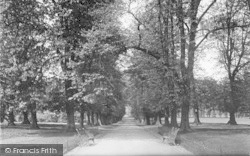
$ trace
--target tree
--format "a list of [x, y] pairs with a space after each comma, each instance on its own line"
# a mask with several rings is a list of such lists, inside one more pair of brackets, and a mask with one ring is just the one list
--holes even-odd
[[[182, 100], [182, 111], [181, 128], [184, 132], [190, 129], [189, 120], [189, 107], [192, 102], [193, 104], [194, 90], [194, 76], [193, 72], [195, 55], [197, 49], [206, 38], [214, 30], [209, 30], [205, 36], [196, 44], [196, 38], [198, 26], [201, 21], [208, 11], [214, 4], [216, 1], [212, 1], [202, 13], [198, 17], [198, 12], [201, 1], [194, 0], [186, 2], [181, 0], [168, 2], [159, 0], [156, 2], [151, 2], [147, 3], [145, 8], [149, 10], [142, 13], [146, 16], [138, 16], [130, 10], [129, 11], [136, 21], [138, 25], [138, 35], [137, 39], [139, 40], [137, 45], [133, 45], [126, 47], [129, 49], [134, 49], [139, 50], [161, 62], [164, 66], [166, 83], [169, 83], [170, 97], [172, 102], [172, 106], [176, 106], [175, 102], [179, 100], [175, 95], [179, 94]], [[171, 109], [172, 114], [176, 114], [175, 109]], [[149, 38], [150, 35], [155, 37], [153, 40]], [[176, 115], [173, 115], [173, 121], [176, 119]], [[174, 25], [178, 25], [177, 30]], [[152, 48], [154, 43], [156, 48]], [[177, 125], [175, 121], [173, 125]], [[176, 52], [179, 50], [180, 54]]]
[[37, 90], [42, 83], [43, 71], [49, 51], [46, 47], [46, 36], [44, 35], [46, 32], [48, 24], [44, 21], [46, 13], [46, 8], [40, 2], [27, 0], [28, 1], [7, 1], [3, 0], [2, 2], [4, 9], [2, 13], [3, 25], [2, 41], [3, 51], [1, 51], [3, 57], [4, 55], [8, 61], [4, 62], [7, 67], [3, 73], [6, 79], [10, 79], [7, 84], [10, 85], [11, 93], [14, 97], [14, 103], [16, 104], [23, 101], [29, 103], [28, 106], [30, 108], [32, 120], [31, 128], [38, 128], [36, 117], [36, 112], [35, 101], [30, 103], [31, 99], [36, 97]]
[[250, 78], [249, 71], [249, 66], [245, 67], [245, 68], [243, 76], [244, 80], [243, 78], [243, 94], [244, 98], [243, 102], [244, 101], [242, 105], [239, 109], [239, 111], [240, 113], [245, 115], [245, 117], [247, 113], [248, 115], [250, 111], [250, 102], [249, 104], [250, 98], [249, 99], [250, 95], [250, 81], [249, 76]]
[[224, 65], [227, 71], [230, 87], [230, 93], [231, 101], [227, 107], [230, 114], [230, 118], [228, 124], [236, 125], [237, 123], [235, 119], [235, 115], [240, 105], [240, 82], [242, 70], [245, 66], [249, 64], [249, 52], [248, 54], [249, 46], [249, 19], [248, 21], [249, 15], [246, 13], [247, 9], [244, 3], [240, 1], [226, 1], [224, 4], [224, 10], [226, 11], [221, 11], [221, 14], [217, 20], [218, 25], [223, 25], [221, 26], [226, 28], [220, 31], [215, 34], [215, 38], [217, 39], [219, 43], [218, 48], [221, 53], [221, 61]]
[[[114, 20], [111, 16], [116, 15], [108, 8], [113, 6], [108, 4], [109, 2], [104, 3], [98, 2], [86, 2], [82, 1], [74, 4], [59, 4], [69, 10], [75, 5], [79, 6], [71, 14], [63, 15], [61, 17], [60, 29], [63, 29], [64, 35], [57, 37], [67, 42], [68, 48], [61, 49], [57, 46], [57, 51], [60, 51], [60, 54], [63, 58], [61, 62], [63, 72], [65, 76], [65, 82], [66, 86], [64, 87], [66, 96], [66, 108], [68, 116], [68, 125], [71, 124], [68, 128], [70, 130], [74, 130], [74, 109], [78, 107], [82, 115], [86, 110], [87, 112], [89, 122], [93, 125], [95, 124], [95, 118], [101, 117], [101, 113], [104, 108], [104, 104], [108, 106], [108, 114], [111, 115], [111, 110], [115, 112], [116, 108], [107, 105], [114, 105], [109, 103], [107, 97], [117, 101], [121, 100], [119, 87], [121, 74], [117, 69], [116, 64], [119, 54], [123, 52], [122, 48], [124, 47], [121, 41], [121, 36], [117, 28], [114, 24]], [[83, 17], [79, 22], [77, 12], [83, 16]], [[86, 23], [90, 23], [90, 25], [86, 25]], [[73, 37], [75, 41], [71, 41]]]
[[197, 124], [198, 124], [202, 123], [199, 121], [199, 113], [203, 114], [202, 111], [203, 113], [206, 109], [209, 112], [214, 112], [217, 110], [224, 112], [225, 109], [224, 104], [224, 100], [223, 100], [225, 96], [224, 87], [224, 85], [219, 83], [215, 80], [211, 78], [206, 78], [202, 79], [196, 79], [195, 82], [195, 103], [194, 107], [197, 108], [198, 105], [198, 109], [195, 115], [197, 115], [197, 117], [195, 117], [195, 121], [193, 121]]
[[[51, 12], [52, 18], [55, 22], [53, 23], [55, 27], [56, 33], [54, 33], [54, 41], [58, 46], [55, 47], [58, 54], [61, 58], [61, 68], [64, 74], [65, 81], [64, 82], [65, 94], [68, 100], [65, 102], [66, 111], [67, 115], [67, 131], [75, 131], [74, 110], [74, 106], [77, 102], [73, 100], [69, 100], [77, 91], [75, 88], [72, 88], [73, 83], [72, 78], [74, 71], [72, 64], [80, 61], [80, 56], [76, 55], [80, 50], [82, 44], [86, 43], [86, 39], [84, 36], [80, 35], [85, 31], [91, 30], [94, 22], [94, 19], [90, 13], [92, 9], [98, 8], [102, 6], [106, 3], [107, 4], [112, 2], [110, 1], [106, 2], [98, 1], [93, 1], [89, 0], [87, 1], [83, 0], [77, 1], [69, 1], [71, 0], [63, 1], [53, 1], [53, 0], [46, 3], [53, 6]], [[89, 56], [86, 55], [84, 59], [85, 61]]]

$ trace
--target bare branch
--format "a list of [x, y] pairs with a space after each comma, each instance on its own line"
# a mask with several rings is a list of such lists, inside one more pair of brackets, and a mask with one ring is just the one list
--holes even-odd
[[248, 61], [244, 63], [238, 67], [238, 70], [240, 70], [246, 66], [250, 64], [250, 61]]
[[206, 30], [208, 31], [196, 46], [195, 49], [197, 49], [203, 42], [210, 34], [220, 30], [222, 30], [234, 28], [240, 27], [241, 28], [249, 27], [250, 25], [250, 24], [245, 24], [247, 25], [238, 25], [227, 27], [220, 27], [210, 30]]
[[[240, 65], [242, 59], [245, 54], [245, 48], [246, 40], [248, 36], [246, 32], [246, 34], [243, 38], [243, 34], [244, 34], [242, 31], [242, 40], [241, 45], [242, 47], [240, 48], [242, 48], [240, 53], [238, 61], [234, 70], [233, 73], [233, 74], [237, 75], [236, 74], [240, 69], [238, 68], [242, 65]], [[242, 67], [243, 68], [245, 65]]]
[[138, 45], [139, 48], [141, 46], [142, 36], [140, 30], [141, 23], [140, 25], [138, 22], [138, 28], [137, 26], [139, 38]]
[[211, 3], [207, 8], [202, 14], [199, 18], [197, 22], [198, 25], [199, 23], [202, 19], [204, 16], [208, 11], [215, 3], [217, 0], [213, 0], [213, 2], [211, 2]]
[[159, 54], [157, 52], [151, 51], [147, 49], [136, 46], [129, 46], [131, 47], [126, 47], [127, 50], [131, 49], [135, 49], [143, 52], [144, 53], [149, 55], [153, 57], [158, 60], [161, 58]]

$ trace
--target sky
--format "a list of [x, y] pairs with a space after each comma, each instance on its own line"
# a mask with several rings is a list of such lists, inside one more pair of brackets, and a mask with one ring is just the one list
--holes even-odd
[[203, 78], [210, 77], [214, 78], [214, 79], [219, 81], [223, 79], [223, 78], [227, 76], [226, 70], [225, 69], [223, 65], [218, 61], [219, 56], [219, 52], [215, 50], [205, 49], [203, 53], [203, 54], [204, 55], [197, 59], [195, 67], [194, 72], [196, 78]]
[[[219, 56], [219, 52], [214, 48], [209, 47], [209, 44], [207, 48], [206, 46], [203, 50], [196, 53], [200, 53], [196, 60], [194, 72], [196, 78], [204, 78], [209, 77], [214, 78], [214, 79], [219, 81], [223, 79], [227, 74], [226, 75], [226, 71], [222, 64], [218, 61]], [[128, 29], [128, 30], [132, 29], [133, 21], [134, 23], [134, 18], [132, 15], [128, 14], [124, 14], [124, 15], [120, 17], [120, 20], [124, 29]], [[142, 3], [141, 2], [139, 3], [132, 3], [131, 7], [132, 9], [132, 11], [136, 11], [139, 7], [140, 9]], [[203, 6], [205, 5], [209, 4], [209, 2], [211, 0], [207, 0], [206, 3], [202, 4], [203, 5], [201, 8], [202, 9], [207, 8]], [[126, 1], [128, 0], [123, 0]]]

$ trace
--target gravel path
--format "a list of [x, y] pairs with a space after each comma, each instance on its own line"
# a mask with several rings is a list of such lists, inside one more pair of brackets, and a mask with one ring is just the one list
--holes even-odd
[[103, 129], [108, 131], [107, 134], [102, 137], [96, 139], [94, 144], [90, 146], [84, 147], [78, 147], [67, 153], [66, 156], [72, 156], [107, 155], [193, 155], [183, 148], [179, 146], [171, 146], [166, 143], [162, 143], [162, 140], [146, 131], [141, 127], [137, 126], [135, 122], [132, 118], [126, 117], [120, 122], [116, 126]]

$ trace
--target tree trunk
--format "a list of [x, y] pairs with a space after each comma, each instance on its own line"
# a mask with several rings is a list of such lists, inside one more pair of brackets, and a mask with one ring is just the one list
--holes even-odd
[[68, 100], [68, 98], [70, 98], [74, 94], [72, 89], [69, 88], [72, 87], [72, 80], [65, 80], [65, 92], [66, 94], [67, 100], [65, 104], [66, 106], [67, 122], [67, 131], [70, 132], [75, 132], [76, 130], [75, 124], [74, 109], [74, 101], [72, 100], [73, 101]]
[[97, 121], [99, 126], [102, 126], [101, 117], [99, 113], [97, 113]]
[[[75, 90], [71, 88], [72, 86], [72, 80], [67, 78], [64, 82], [64, 89], [65, 95], [67, 99], [65, 103], [65, 107], [67, 116], [67, 128], [66, 128], [68, 132], [76, 132], [75, 122], [74, 113], [74, 100], [69, 100], [69, 98], [73, 96]], [[72, 72], [72, 67], [69, 67], [70, 58], [66, 57], [61, 62], [61, 66], [63, 71], [65, 74], [66, 77], [68, 75], [66, 74]], [[70, 44], [68, 40], [68, 43], [65, 44], [64, 50], [65, 54], [70, 54]], [[68, 31], [68, 29], [65, 30]]]
[[104, 118], [102, 114], [99, 115], [99, 116], [101, 124], [101, 125], [105, 125], [105, 123]]
[[159, 122], [162, 126], [162, 119], [161, 121], [162, 116], [160, 114], [159, 117]]
[[30, 104], [31, 119], [31, 123], [30, 128], [33, 129], [39, 129], [39, 127], [37, 123], [36, 107], [36, 103], [34, 102]]
[[164, 125], [167, 126], [171, 125], [170, 124], [169, 119], [169, 107], [166, 107], [165, 110], [165, 121]]
[[[0, 113], [1, 123], [5, 121], [4, 120], [6, 117], [5, 110], [6, 112], [6, 105], [5, 105], [3, 100], [0, 101], [1, 103]], [[3, 96], [2, 94], [2, 98], [5, 96], [5, 92], [4, 94]], [[4, 92], [3, 90], [4, 93], [5, 91], [3, 88]]]
[[154, 121], [155, 119], [154, 124], [157, 125], [161, 125], [159, 121], [160, 119], [160, 114], [158, 113], [159, 112], [155, 113]]
[[105, 116], [103, 116], [103, 121], [104, 125], [108, 125], [108, 118], [105, 114]]
[[141, 118], [141, 123], [140, 121], [141, 124], [145, 124], [145, 117], [143, 115], [139, 118]]
[[180, 60], [181, 76], [183, 83], [182, 90], [184, 93], [182, 98], [181, 115], [181, 124], [180, 126], [183, 131], [188, 131], [186, 130], [190, 129], [189, 122], [189, 102], [187, 96], [188, 91], [186, 91], [186, 88], [190, 86], [185, 86], [187, 82], [188, 76], [186, 65], [186, 35], [184, 25], [184, 17], [183, 4], [182, 0], [178, 0], [178, 6], [177, 15], [179, 22], [180, 40], [180, 47], [181, 55]]
[[[190, 103], [193, 103], [194, 95], [194, 77], [193, 73], [194, 63], [195, 50], [197, 49], [195, 39], [196, 41], [197, 26], [198, 28], [197, 17], [198, 9], [201, 0], [192, 0], [190, 1], [190, 5], [189, 7], [190, 11], [188, 15], [188, 19], [190, 20], [190, 25], [189, 30], [188, 37], [186, 36], [184, 24], [185, 22], [184, 20], [185, 14], [183, 6], [183, 2], [182, 0], [178, 0], [177, 13], [176, 11], [179, 22], [180, 38], [180, 46], [181, 55], [180, 59], [181, 73], [181, 77], [183, 81], [184, 86], [182, 86], [183, 91], [185, 94], [182, 99], [182, 110], [181, 125], [181, 129], [184, 131], [188, 131], [190, 130], [189, 119], [189, 109]], [[188, 56], [186, 58], [186, 44], [188, 45], [187, 52]], [[188, 38], [188, 42], [187, 43], [186, 38]], [[187, 63], [187, 68], [186, 66]]]
[[197, 125], [201, 124], [199, 117], [199, 109], [198, 108], [194, 108], [194, 123]]
[[74, 110], [74, 105], [73, 103], [69, 103], [69, 101], [66, 102], [66, 107], [67, 121], [67, 132], [75, 132], [76, 130], [75, 125]]
[[95, 113], [95, 125], [98, 126], [99, 126], [99, 121], [98, 123], [99, 118], [98, 113]]
[[39, 129], [39, 127], [37, 123], [37, 119], [36, 110], [33, 110], [31, 113], [31, 119], [32, 121], [30, 127], [32, 129]]
[[92, 110], [91, 115], [91, 121], [93, 127], [95, 124], [94, 116], [94, 112]]
[[233, 125], [237, 125], [236, 119], [235, 118], [235, 114], [237, 111], [239, 106], [240, 100], [237, 94], [237, 85], [235, 81], [235, 77], [231, 76], [229, 76], [230, 82], [230, 86], [231, 92], [230, 90], [231, 98], [231, 105], [229, 106], [230, 108], [229, 112], [230, 114], [230, 118], [227, 124]]
[[178, 127], [177, 118], [177, 110], [176, 105], [175, 103], [171, 111], [171, 126], [174, 127]]
[[139, 123], [142, 123], [142, 120], [140, 116], [138, 115], [137, 119], [135, 120], [139, 120]]
[[23, 116], [23, 120], [22, 124], [30, 124], [30, 122], [28, 118], [28, 112], [29, 111], [26, 110], [22, 111]]
[[146, 121], [146, 125], [150, 125], [150, 117], [147, 115], [145, 115]]
[[227, 124], [233, 125], [237, 125], [237, 123], [235, 117], [235, 112], [230, 112], [230, 118]]
[[80, 117], [80, 128], [84, 128], [84, 112], [81, 108]]
[[182, 103], [183, 101], [182, 105], [181, 114], [181, 123], [180, 127], [182, 131], [187, 132], [185, 131], [190, 131], [191, 127], [190, 129], [189, 118], [189, 100], [187, 98], [188, 95], [185, 96], [184, 94], [185, 98], [184, 96]]
[[14, 108], [10, 108], [8, 115], [8, 126], [15, 126], [15, 122], [14, 124], [15, 120], [14, 113]]
[[91, 121], [90, 115], [91, 117], [90, 112], [88, 109], [87, 113], [88, 121], [88, 125], [90, 125], [92, 124]]

